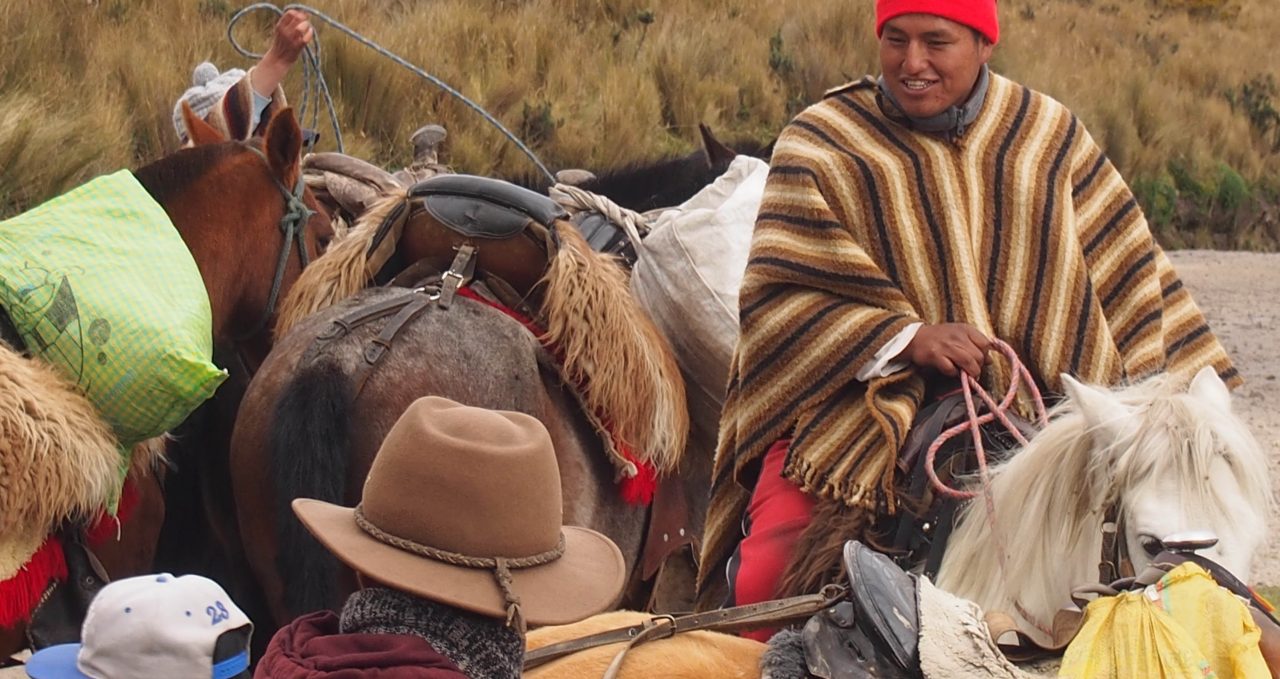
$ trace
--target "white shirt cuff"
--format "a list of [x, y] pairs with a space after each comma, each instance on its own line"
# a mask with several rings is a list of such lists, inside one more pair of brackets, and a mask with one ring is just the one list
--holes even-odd
[[256, 130], [261, 120], [262, 115], [267, 107], [272, 101], [270, 97], [265, 97], [254, 91], [250, 87], [253, 99], [253, 108], [250, 129], [251, 131]]
[[886, 377], [906, 368], [909, 363], [905, 360], [897, 360], [900, 355], [912, 341], [923, 323], [917, 322], [909, 325], [901, 331], [877, 351], [875, 355], [856, 373], [855, 377], [858, 381], [865, 382], [875, 378]]

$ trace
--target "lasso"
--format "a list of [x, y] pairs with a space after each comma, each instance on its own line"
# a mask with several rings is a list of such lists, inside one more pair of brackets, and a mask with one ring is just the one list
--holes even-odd
[[[291, 4], [279, 7], [264, 1], [244, 7], [229, 19], [227, 30], [228, 40], [236, 51], [247, 58], [256, 59], [263, 56], [243, 48], [234, 36], [234, 28], [245, 15], [258, 10], [269, 10], [280, 16], [290, 9], [297, 9], [323, 21], [362, 44], [450, 94], [478, 113], [519, 148], [554, 185], [557, 181], [554, 175], [529, 148], [487, 111], [452, 87], [342, 23], [311, 7], [300, 4]], [[311, 44], [303, 49], [303, 94], [299, 110], [299, 120], [305, 120], [307, 113], [311, 113], [311, 127], [317, 127], [320, 114], [319, 100], [323, 99], [328, 112], [338, 151], [344, 152], [340, 127], [331, 92], [320, 66], [321, 48], [320, 37], [317, 31]]]

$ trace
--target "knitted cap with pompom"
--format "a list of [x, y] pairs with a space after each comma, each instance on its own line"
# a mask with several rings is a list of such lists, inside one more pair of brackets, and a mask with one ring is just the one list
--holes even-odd
[[212, 109], [222, 98], [227, 91], [246, 75], [245, 70], [232, 68], [220, 73], [215, 65], [206, 60], [193, 69], [192, 84], [176, 102], [173, 111], [173, 124], [179, 140], [183, 143], [187, 143], [187, 136], [182, 114], [182, 102], [187, 102], [198, 117], [206, 118]]

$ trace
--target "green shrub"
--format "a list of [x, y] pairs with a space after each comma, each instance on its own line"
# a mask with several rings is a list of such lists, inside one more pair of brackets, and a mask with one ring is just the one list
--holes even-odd
[[1132, 181], [1132, 189], [1153, 229], [1166, 230], [1174, 226], [1179, 193], [1171, 177], [1167, 173], [1153, 178], [1139, 178]]
[[1245, 206], [1252, 198], [1252, 192], [1246, 180], [1234, 169], [1224, 164], [1219, 164], [1216, 203], [1217, 207], [1228, 212], [1233, 212]]
[[1216, 182], [1205, 181], [1189, 162], [1179, 159], [1169, 163], [1167, 168], [1174, 187], [1180, 197], [1188, 200], [1201, 209], [1210, 209], [1213, 205], [1216, 198]]

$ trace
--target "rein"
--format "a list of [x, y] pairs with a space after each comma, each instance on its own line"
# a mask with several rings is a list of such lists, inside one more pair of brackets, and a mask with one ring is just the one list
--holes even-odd
[[[1005, 357], [1014, 373], [1009, 388], [1001, 402], [997, 404], [991, 394], [984, 389], [977, 379], [966, 373], [961, 373], [962, 388], [968, 415], [967, 420], [944, 431], [930, 446], [927, 452], [925, 468], [933, 489], [942, 496], [962, 501], [975, 498], [979, 493], [951, 488], [938, 478], [935, 466], [936, 454], [943, 444], [967, 430], [971, 433], [980, 476], [981, 488], [989, 526], [997, 547], [1001, 572], [1006, 571], [1009, 552], [998, 524], [981, 427], [997, 419], [1024, 448], [1029, 441], [1007, 416], [1021, 387], [1025, 386], [1033, 402], [1038, 423], [1042, 429], [1048, 424], [1047, 411], [1041, 394], [1032, 376], [1010, 345], [997, 338], [994, 343], [997, 350]], [[1018, 614], [1041, 631], [1052, 636], [1052, 629], [1035, 618], [1015, 597], [1012, 603]], [[988, 409], [979, 415], [974, 399], [975, 391]]]
[[304, 268], [310, 263], [305, 244], [305, 236], [306, 222], [316, 213], [308, 207], [302, 199], [305, 189], [303, 176], [300, 171], [292, 192], [270, 171], [270, 163], [262, 151], [251, 145], [244, 146], [259, 156], [268, 167], [268, 173], [285, 202], [285, 212], [278, 225], [282, 235], [282, 246], [279, 254], [266, 308], [261, 319], [250, 331], [239, 339], [245, 339], [255, 336], [265, 328], [275, 311], [289, 257], [295, 243], [297, 248], [301, 265]]
[[[975, 498], [979, 493], [951, 488], [939, 479], [934, 464], [935, 456], [943, 443], [967, 430], [971, 433], [978, 464], [982, 493], [990, 529], [998, 550], [1001, 571], [1005, 572], [1009, 552], [998, 525], [984, 445], [980, 427], [998, 419], [1015, 439], [1025, 448], [1029, 441], [1010, 420], [1007, 415], [1021, 386], [1025, 386], [1033, 401], [1040, 428], [1048, 425], [1047, 412], [1041, 395], [1029, 371], [1008, 344], [997, 339], [994, 346], [1008, 361], [1014, 372], [1014, 377], [1002, 401], [998, 404], [976, 379], [964, 372], [961, 377], [963, 391], [968, 414], [967, 420], [943, 432], [928, 449], [925, 467], [933, 489], [939, 494], [952, 499], [967, 500]], [[1107, 506], [1103, 519], [1098, 584], [1107, 585], [1122, 577], [1133, 577], [1134, 571], [1124, 536], [1123, 516], [1118, 498]], [[1017, 614], [1049, 636], [1054, 637], [1053, 629], [1039, 621], [1014, 597], [1012, 602]], [[988, 410], [979, 416], [973, 396], [975, 391]]]
[[[981, 385], [978, 380], [965, 373], [960, 374], [968, 416], [967, 421], [958, 424], [943, 432], [930, 446], [927, 452], [926, 469], [931, 484], [935, 491], [946, 497], [961, 500], [970, 500], [978, 493], [953, 489], [940, 480], [934, 466], [937, 453], [944, 443], [967, 430], [971, 433], [989, 513], [994, 518], [994, 503], [990, 491], [990, 480], [987, 468], [985, 448], [982, 440], [981, 426], [998, 419], [1015, 439], [1023, 446], [1028, 445], [1028, 440], [1007, 416], [1021, 386], [1025, 386], [1033, 401], [1038, 422], [1042, 428], [1048, 425], [1047, 411], [1043, 399], [1033, 378], [1014, 350], [1002, 340], [996, 339], [994, 343], [996, 348], [1008, 361], [1014, 372], [1009, 388], [1001, 402], [997, 404], [992, 396]], [[979, 416], [974, 400], [975, 391], [987, 407], [987, 411]]]

